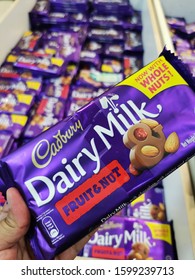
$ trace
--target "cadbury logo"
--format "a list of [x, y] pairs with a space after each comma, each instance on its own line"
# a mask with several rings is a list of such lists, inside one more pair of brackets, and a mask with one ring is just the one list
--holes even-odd
[[75, 125], [71, 125], [68, 129], [63, 135], [60, 130], [52, 137], [56, 140], [50, 144], [49, 141], [45, 139], [43, 139], [37, 143], [32, 152], [32, 161], [35, 167], [39, 168], [43, 168], [47, 166], [51, 161], [63, 147], [74, 135], [78, 130], [83, 130], [82, 126], [79, 120], [78, 121], [73, 124]]

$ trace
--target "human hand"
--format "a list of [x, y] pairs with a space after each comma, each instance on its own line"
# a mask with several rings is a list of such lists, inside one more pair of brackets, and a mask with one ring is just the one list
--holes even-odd
[[[16, 188], [10, 188], [7, 192], [7, 202], [9, 203], [4, 205], [0, 215], [0, 260], [30, 260], [34, 258], [32, 251], [25, 238], [25, 236], [29, 228], [30, 224], [30, 214], [28, 209], [25, 203], [20, 194]], [[70, 260], [74, 259], [87, 242], [92, 236], [95, 232], [92, 232], [83, 238], [78, 242], [60, 254], [54, 259], [58, 260]]]

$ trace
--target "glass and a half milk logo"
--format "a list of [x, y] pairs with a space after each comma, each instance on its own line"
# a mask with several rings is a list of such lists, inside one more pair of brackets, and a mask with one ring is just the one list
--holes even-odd
[[114, 101], [117, 101], [119, 99], [119, 95], [115, 95], [111, 96], [110, 98], [108, 98], [105, 96], [101, 98], [100, 97], [100, 101], [99, 99], [101, 105], [103, 109], [108, 109], [108, 107], [110, 111], [111, 110], [113, 109], [116, 114], [119, 112], [119, 109], [117, 108], [118, 104], [115, 104]]
[[132, 212], [133, 217], [137, 218], [146, 219], [151, 219], [150, 209], [151, 209], [152, 204], [150, 199], [147, 199], [146, 202], [142, 203], [144, 204], [142, 205], [141, 206], [134, 209], [133, 210], [133, 214]]

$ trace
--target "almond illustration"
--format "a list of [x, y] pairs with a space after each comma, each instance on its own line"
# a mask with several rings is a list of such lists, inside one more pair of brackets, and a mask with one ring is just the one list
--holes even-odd
[[150, 157], [154, 157], [158, 155], [159, 153], [159, 152], [158, 148], [154, 147], [156, 146], [146, 145], [142, 147], [141, 152], [143, 155]]
[[165, 142], [164, 148], [167, 153], [174, 153], [178, 150], [180, 145], [180, 141], [178, 136], [176, 132], [174, 132], [170, 134], [167, 138]]
[[145, 118], [147, 119], [143, 119], [139, 122], [146, 124], [147, 125], [152, 129], [156, 127], [159, 123], [155, 120], [151, 119], [149, 119]]

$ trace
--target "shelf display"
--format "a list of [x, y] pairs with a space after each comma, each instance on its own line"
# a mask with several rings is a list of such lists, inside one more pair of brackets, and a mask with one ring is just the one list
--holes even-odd
[[165, 222], [150, 221], [141, 219], [122, 217], [115, 217], [117, 216], [111, 218], [102, 225], [85, 246], [82, 253], [84, 257], [90, 257], [106, 259], [131, 260], [168, 260], [177, 259], [177, 255], [175, 250], [174, 237], [172, 233], [172, 227], [171, 223]]
[[[151, 31], [154, 27], [150, 19], [149, 5], [144, 0], [141, 6], [132, 0], [130, 6], [128, 1], [120, 1], [124, 4], [120, 8], [124, 14], [123, 18], [116, 16], [115, 9], [110, 10], [110, 0], [103, 9], [101, 1], [89, 1], [69, 1], [65, 2], [52, 1], [32, 1], [29, 5], [25, 3], [24, 11], [29, 11], [28, 24], [24, 24], [20, 32], [20, 36], [14, 37], [12, 47], [6, 49], [7, 54], [0, 68], [0, 78], [4, 80], [16, 79], [26, 83], [35, 80], [40, 86], [38, 93], [32, 98], [33, 106], [28, 104], [28, 110], [20, 113], [19, 118], [25, 116], [25, 120], [16, 121], [15, 114], [19, 112], [13, 111], [10, 115], [10, 109], [1, 113], [3, 122], [5, 124], [5, 116], [11, 117], [9, 124], [14, 120], [21, 127], [17, 130], [19, 136], [12, 137], [12, 141], [8, 141], [8, 148], [3, 156], [18, 148], [63, 119], [67, 118], [80, 108], [97, 98], [101, 94], [118, 83], [124, 78], [139, 70], [159, 53], [154, 45], [156, 34], [145, 31], [146, 26]], [[173, 219], [176, 233], [176, 246], [181, 242], [178, 238], [177, 222], [170, 214], [170, 206], [168, 206], [166, 217], [169, 221]], [[16, 0], [15, 9], [19, 6], [22, 1]], [[10, 96], [8, 105], [16, 101]], [[165, 186], [165, 201], [167, 198], [167, 186]], [[179, 245], [179, 258], [183, 258]], [[153, 1], [148, 1], [151, 6]], [[164, 184], [167, 185], [167, 179]], [[9, 93], [14, 96], [13, 92]]]

